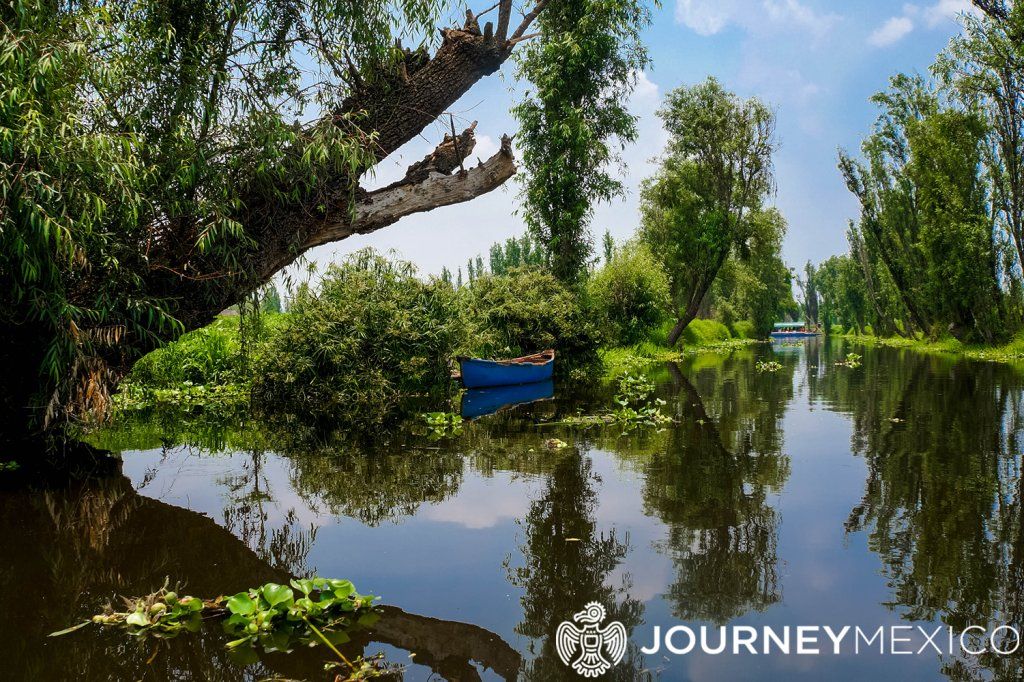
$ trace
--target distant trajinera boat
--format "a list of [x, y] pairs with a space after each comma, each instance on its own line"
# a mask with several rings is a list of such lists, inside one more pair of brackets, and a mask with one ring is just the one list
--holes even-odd
[[775, 323], [774, 328], [770, 335], [773, 340], [781, 340], [810, 338], [819, 336], [820, 332], [800, 320], [795, 322], [785, 322]]

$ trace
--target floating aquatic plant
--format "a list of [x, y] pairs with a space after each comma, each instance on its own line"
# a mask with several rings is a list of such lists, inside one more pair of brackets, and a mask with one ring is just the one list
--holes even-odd
[[861, 355], [854, 353], [848, 353], [845, 359], [835, 362], [835, 366], [842, 366], [850, 368], [855, 368], [860, 366], [862, 357]]
[[269, 583], [228, 597], [222, 596], [209, 600], [180, 595], [166, 586], [143, 598], [123, 599], [126, 609], [118, 612], [112, 605], [88, 620], [50, 635], [64, 635], [92, 624], [121, 627], [130, 635], [172, 638], [185, 631], [196, 632], [206, 618], [223, 618], [223, 628], [233, 639], [225, 646], [243, 658], [255, 659], [257, 650], [290, 652], [298, 646], [327, 645], [351, 671], [349, 678], [368, 675], [380, 667], [361, 659], [352, 663], [335, 646], [350, 640], [347, 632], [357, 627], [369, 627], [378, 618], [371, 608], [376, 597], [357, 593], [351, 581], [315, 577], [307, 579], [292, 579], [288, 585]]
[[782, 368], [782, 364], [776, 361], [759, 361], [754, 365], [757, 372], [776, 372]]
[[461, 434], [463, 425], [463, 419], [458, 413], [440, 412], [431, 412], [421, 414], [421, 418], [425, 423], [427, 427], [427, 435], [432, 439], [439, 439], [448, 436], [453, 436]]
[[554, 423], [573, 426], [617, 425], [622, 426], [628, 431], [641, 426], [657, 426], [670, 422], [671, 418], [662, 413], [661, 408], [667, 403], [662, 399], [653, 397], [654, 385], [647, 377], [626, 374], [619, 378], [618, 390], [613, 400], [618, 407], [605, 413], [597, 415], [576, 415]]

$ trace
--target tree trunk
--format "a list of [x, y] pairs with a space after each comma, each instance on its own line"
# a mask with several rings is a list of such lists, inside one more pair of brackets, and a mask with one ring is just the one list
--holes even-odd
[[[333, 114], [334, 123], [373, 147], [374, 164], [338, 171], [337, 177], [323, 178], [316, 189], [289, 193], [290, 185], [280, 195], [297, 197], [284, 201], [264, 198], [259, 190], [241, 198], [238, 214], [229, 216], [242, 226], [252, 245], [226, 273], [222, 263], [207, 259], [191, 238], [183, 240], [173, 226], [152, 226], [141, 274], [147, 296], [168, 302], [168, 310], [186, 332], [209, 324], [219, 313], [265, 283], [313, 247], [382, 229], [406, 216], [470, 200], [498, 188], [516, 172], [510, 137], [504, 136], [498, 153], [476, 164], [467, 163], [475, 145], [475, 122], [460, 134], [450, 134], [425, 158], [409, 167], [403, 179], [372, 192], [359, 186], [360, 178], [374, 166], [420, 134], [482, 78], [500, 69], [547, 2], [540, 0], [508, 36], [512, 0], [498, 0], [501, 29], [496, 34], [489, 23], [482, 33], [475, 16], [468, 15], [465, 27], [442, 29], [442, 45], [431, 59], [424, 51], [406, 51], [394, 74], [354, 79], [353, 89]], [[42, 356], [54, 330], [26, 324], [0, 329], [0, 358], [9, 369], [8, 386], [0, 405], [13, 433], [29, 434], [29, 421], [37, 434], [44, 424], [52, 426], [86, 413], [102, 413], [112, 390], [141, 354], [174, 337], [171, 330], [146, 330], [133, 337], [127, 332], [111, 347], [69, 369], [67, 377], [53, 377], [41, 370]], [[359, 130], [347, 129], [357, 119]]]
[[670, 332], [668, 339], [668, 346], [675, 347], [688, 324], [695, 318], [700, 306], [700, 300], [696, 302], [691, 302], [688, 306], [684, 313], [680, 316]]

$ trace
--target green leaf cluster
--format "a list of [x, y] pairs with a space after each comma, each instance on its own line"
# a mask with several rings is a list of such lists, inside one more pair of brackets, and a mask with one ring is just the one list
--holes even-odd
[[[308, 579], [291, 579], [289, 586], [271, 583], [228, 597], [224, 605], [230, 614], [224, 622], [224, 630], [237, 638], [226, 644], [229, 649], [258, 645], [265, 651], [290, 651], [298, 642], [314, 642], [315, 632], [310, 627], [331, 628], [352, 623], [362, 610], [372, 605], [375, 597], [358, 594], [350, 581], [315, 577]], [[342, 643], [343, 631], [335, 631], [332, 644]]]
[[650, 22], [650, 9], [640, 0], [579, 0], [547, 3], [538, 20], [540, 36], [518, 49], [518, 76], [533, 85], [513, 111], [520, 124], [517, 141], [522, 153], [524, 218], [530, 230], [547, 251], [552, 271], [563, 282], [574, 282], [583, 275], [592, 248], [589, 224], [595, 204], [619, 196], [624, 189], [612, 170], [619, 160], [618, 149], [636, 139], [636, 119], [627, 109], [628, 98], [642, 72], [650, 63], [639, 33]]
[[33, 411], [49, 423], [81, 413], [103, 414], [109, 402], [108, 388], [134, 360], [195, 324], [187, 311], [222, 309], [253, 287], [254, 247], [281, 208], [315, 207], [347, 197], [337, 178], [354, 178], [376, 163], [373, 134], [360, 130], [360, 115], [334, 116], [340, 102], [352, 92], [339, 63], [385, 68], [397, 58], [394, 37], [405, 33], [429, 37], [441, 4], [435, 0], [366, 0], [359, 2], [247, 2], [236, 0], [123, 0], [56, 3], [45, 0], [11, 0], [0, 9], [0, 359], [18, 365], [17, 390], [1, 398], [19, 415], [30, 400], [46, 409]]

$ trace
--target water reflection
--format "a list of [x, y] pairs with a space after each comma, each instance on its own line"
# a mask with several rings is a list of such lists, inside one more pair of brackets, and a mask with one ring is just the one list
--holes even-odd
[[[521, 548], [523, 564], [510, 569], [510, 582], [526, 591], [521, 600], [523, 611], [522, 621], [515, 628], [516, 632], [541, 644], [530, 649], [533, 656], [524, 670], [524, 680], [548, 680], [564, 676], [567, 670], [556, 653], [553, 635], [560, 622], [568, 618], [567, 609], [596, 601], [607, 606], [609, 619], [621, 622], [630, 633], [642, 620], [643, 606], [635, 599], [630, 598], [628, 578], [619, 585], [610, 584], [608, 578], [630, 551], [629, 534], [618, 534], [614, 529], [606, 533], [598, 531], [594, 516], [597, 499], [595, 487], [600, 481], [593, 471], [590, 460], [573, 451], [559, 455], [557, 463], [547, 479], [541, 496], [532, 503], [528, 513], [522, 521], [524, 542]], [[635, 679], [635, 670], [628, 662], [636, 661], [635, 646], [629, 661], [610, 670], [608, 676], [613, 679]]]
[[[0, 491], [0, 542], [17, 561], [0, 569], [0, 641], [12, 643], [13, 679], [65, 679], [70, 659], [85, 679], [251, 679], [274, 674], [300, 679], [323, 679], [321, 650], [265, 658], [245, 670], [229, 665], [218, 630], [161, 644], [84, 631], [55, 642], [43, 636], [97, 609], [116, 594], [143, 594], [161, 585], [166, 575], [186, 582], [193, 593], [211, 595], [310, 571], [350, 578], [387, 599], [386, 616], [374, 631], [355, 635], [345, 653], [372, 653], [382, 646], [411, 679], [570, 679], [550, 640], [558, 624], [590, 601], [601, 601], [632, 635], [627, 659], [613, 670], [616, 678], [851, 679], [898, 674], [905, 679], [1022, 679], [1021, 656], [968, 659], [814, 658], [798, 670], [777, 658], [694, 657], [668, 662], [639, 654], [652, 625], [748, 623], [788, 624], [852, 622], [867, 627], [902, 621], [960, 627], [1024, 621], [1024, 554], [1020, 457], [1024, 378], [1012, 367], [814, 340], [802, 345], [699, 356], [652, 373], [675, 423], [661, 430], [572, 429], [555, 424], [565, 415], [607, 408], [611, 396], [599, 390], [507, 409], [470, 423], [458, 437], [432, 441], [409, 430], [387, 432], [354, 442], [295, 422], [228, 424], [139, 419], [102, 434], [102, 445], [125, 453], [125, 470], [54, 486]], [[835, 362], [853, 350], [864, 355], [860, 368], [836, 367]], [[754, 363], [770, 354], [783, 366], [777, 372], [757, 372]], [[813, 583], [822, 575], [847, 589], [830, 591]], [[570, 443], [564, 450], [546, 447], [551, 438]]]
[[789, 473], [787, 458], [780, 453], [779, 421], [791, 394], [793, 365], [786, 365], [781, 372], [760, 374], [721, 368], [696, 372], [694, 380], [705, 389], [704, 396], [677, 365], [669, 368], [674, 396], [673, 407], [681, 423], [671, 431], [664, 451], [652, 457], [645, 467], [644, 507], [668, 525], [668, 537], [658, 547], [672, 556], [677, 576], [667, 590], [675, 615], [683, 620], [706, 620], [721, 624], [752, 609], [762, 610], [782, 599], [777, 568], [778, 514], [765, 502], [769, 492], [780, 490]]
[[[224, 646], [228, 638], [215, 626], [206, 627], [200, 636], [183, 636], [173, 640], [133, 639], [115, 631], [84, 630], [54, 641], [45, 635], [100, 609], [119, 595], [142, 595], [160, 586], [170, 574], [191, 593], [207, 596], [229, 593], [266, 581], [287, 582], [291, 572], [272, 565], [225, 528], [204, 515], [138, 495], [127, 477], [115, 473], [72, 482], [57, 488], [32, 488], [0, 494], [0, 536], [19, 559], [0, 573], [0, 641], [6, 642], [5, 679], [68, 679], [72, 666], [76, 679], [232, 680], [281, 676], [294, 679], [325, 679], [323, 649], [300, 650], [289, 655], [270, 654], [244, 671], [228, 659]], [[521, 662], [519, 654], [495, 634], [473, 625], [419, 616], [388, 605], [372, 631], [352, 632], [352, 640], [340, 648], [350, 657], [373, 652], [380, 643], [414, 653], [417, 662], [448, 679], [474, 679], [479, 665], [492, 670], [505, 679], [516, 679]]]
[[[835, 408], [854, 415], [853, 451], [867, 460], [868, 472], [863, 499], [852, 510], [846, 526], [850, 532], [867, 531], [871, 549], [880, 555], [893, 601], [910, 620], [939, 620], [959, 630], [972, 625], [1024, 625], [1024, 571], [1021, 474], [1022, 380], [1018, 370], [993, 363], [968, 363], [947, 358], [881, 349], [865, 356], [865, 371], [858, 375], [831, 374], [821, 388]], [[981, 679], [994, 672], [997, 679], [1022, 679], [1021, 657], [986, 656], [974, 662], [947, 661], [945, 671], [953, 679]]]

